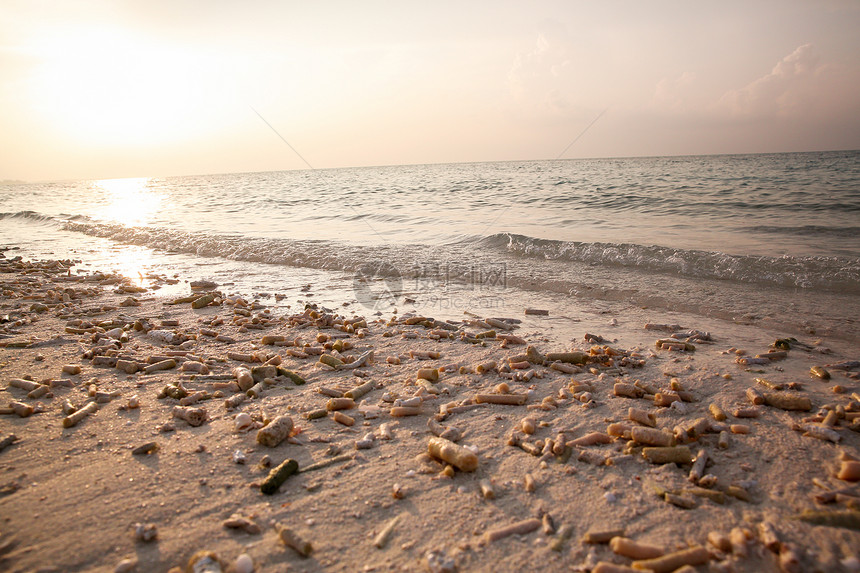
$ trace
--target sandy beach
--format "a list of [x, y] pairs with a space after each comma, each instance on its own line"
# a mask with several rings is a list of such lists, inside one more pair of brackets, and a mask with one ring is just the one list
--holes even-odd
[[109, 274], [76, 272], [70, 261], [23, 261], [10, 250], [0, 262], [0, 568], [10, 571], [247, 571], [630, 571], [860, 571], [860, 390], [857, 347], [832, 332], [779, 332], [739, 321], [724, 321], [607, 302], [559, 315], [557, 308], [523, 309], [509, 316], [473, 316], [447, 321], [411, 314], [363, 315], [355, 305], [337, 309], [298, 305], [272, 310], [271, 299], [242, 298], [214, 284], [184, 285], [182, 297], [159, 295], [167, 277], [144, 283]]
[[0, 2], [0, 508], [0, 573], [860, 573], [860, 33], [860, 1], [734, 3], [626, 2], [313, 3], [309, 2]]

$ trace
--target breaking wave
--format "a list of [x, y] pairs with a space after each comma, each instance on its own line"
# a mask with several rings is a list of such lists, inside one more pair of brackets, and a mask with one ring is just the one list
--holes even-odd
[[180, 231], [157, 227], [131, 227], [122, 225], [87, 222], [79, 218], [62, 223], [64, 229], [127, 244], [143, 246], [161, 251], [249, 262], [349, 272], [355, 272], [369, 263], [383, 262], [405, 275], [427, 265], [444, 265], [465, 269], [477, 261], [507, 263], [512, 284], [528, 285], [528, 273], [537, 273], [543, 284], [552, 280], [576, 282], [577, 271], [585, 267], [596, 267], [708, 280], [717, 280], [802, 289], [816, 289], [842, 293], [860, 293], [860, 259], [847, 257], [811, 257], [735, 255], [717, 252], [622, 243], [559, 241], [505, 233], [470, 238], [446, 245], [402, 244], [362, 245], [325, 240], [303, 240], [251, 237]]
[[502, 233], [478, 241], [489, 247], [504, 251], [515, 256], [589, 265], [596, 265], [695, 278], [727, 280], [748, 283], [807, 289], [821, 289], [839, 292], [860, 292], [860, 259], [845, 257], [773, 257], [729, 254], [718, 252], [679, 249], [660, 246], [646, 246], [628, 243], [615, 244], [611, 243], [563, 241], [540, 239], [521, 235]]

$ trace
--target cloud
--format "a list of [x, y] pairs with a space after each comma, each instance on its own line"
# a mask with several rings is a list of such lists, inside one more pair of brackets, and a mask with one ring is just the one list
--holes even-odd
[[515, 104], [519, 107], [542, 113], [557, 114], [566, 112], [571, 106], [570, 94], [573, 90], [571, 79], [573, 64], [568, 46], [566, 28], [556, 22], [547, 21], [543, 23], [536, 39], [534, 46], [531, 50], [517, 54], [508, 73], [508, 87]]
[[690, 111], [693, 101], [693, 90], [697, 81], [697, 75], [693, 72], [685, 71], [674, 79], [666, 78], [659, 80], [654, 90], [654, 94], [652, 100], [652, 108], [668, 111], [677, 112], [685, 112]]
[[838, 55], [831, 52], [820, 54], [812, 44], [802, 44], [774, 63], [770, 70], [744, 85], [727, 90], [722, 78], [709, 73], [705, 68], [662, 78], [653, 84], [652, 96], [647, 106], [634, 110], [638, 119], [655, 121], [664, 134], [673, 134], [671, 138], [654, 139], [655, 145], [662, 143], [659, 153], [716, 153], [827, 149], [856, 149], [860, 143], [860, 65], [838, 62]]
[[804, 44], [778, 62], [770, 72], [742, 88], [724, 93], [717, 106], [736, 117], [755, 117], [792, 116], [804, 111], [814, 104], [821, 87], [817, 79], [824, 69], [812, 44]]

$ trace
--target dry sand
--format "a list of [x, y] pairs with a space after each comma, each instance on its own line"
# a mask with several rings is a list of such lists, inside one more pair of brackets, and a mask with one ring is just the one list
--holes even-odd
[[[32, 415], [0, 414], [0, 439], [16, 436], [0, 453], [0, 569], [12, 571], [164, 571], [185, 565], [198, 550], [213, 551], [228, 571], [246, 553], [258, 571], [590, 571], [601, 561], [631, 565], [605, 543], [585, 543], [585, 533], [620, 531], [622, 536], [672, 552], [695, 546], [705, 547], [707, 561], [692, 571], [780, 571], [820, 571], [859, 571], [859, 487], [836, 477], [842, 458], [859, 457], [860, 433], [848, 427], [860, 408], [857, 371], [829, 368], [831, 380], [810, 376], [810, 368], [860, 359], [857, 347], [835, 338], [798, 335], [784, 359], [746, 367], [735, 360], [765, 352], [785, 334], [749, 325], [616, 305], [538, 317], [521, 313], [509, 332], [527, 343], [503, 345], [501, 338], [466, 339], [489, 329], [465, 315], [458, 324], [410, 323], [409, 316], [365, 316], [366, 327], [351, 311], [295, 308], [285, 313], [217, 291], [211, 305], [194, 310], [189, 302], [176, 304], [117, 276], [73, 274], [66, 263], [0, 260], [0, 355], [1, 407], [16, 401], [37, 409]], [[643, 445], [628, 440], [630, 407], [651, 413], [663, 436], [708, 456], [706, 492], [692, 489], [690, 464], [651, 464], [643, 458]], [[262, 393], [229, 411], [224, 401], [238, 394], [229, 379], [237, 366], [262, 366], [250, 361], [274, 358], [307, 381], [300, 386], [281, 373], [262, 384]], [[455, 469], [429, 455], [430, 420], [461, 436], [456, 442], [478, 457], [475, 471]], [[374, 385], [355, 408], [341, 411], [355, 422], [348, 427], [328, 415], [308, 420], [306, 413], [325, 408], [329, 400], [320, 390], [348, 390], [371, 381]], [[178, 399], [158, 397], [166, 386], [180, 384], [190, 393], [205, 391], [206, 422], [195, 427], [173, 416]], [[257, 428], [236, 431], [235, 416], [246, 412], [257, 427], [282, 414], [291, 417], [294, 435], [273, 448], [256, 443]], [[812, 411], [790, 411], [759, 404], [757, 417], [737, 419], [732, 412], [753, 406], [745, 392], [749, 389], [810, 399]], [[709, 332], [713, 341], [690, 340], [696, 351], [657, 350], [654, 343], [671, 332], [643, 328], [649, 321]], [[267, 458], [273, 466], [294, 458], [301, 469], [327, 459], [331, 465], [288, 477], [273, 495], [260, 493], [270, 468], [260, 466]], [[589, 363], [569, 374], [552, 368], [535, 353], [583, 351]], [[177, 361], [176, 368], [132, 375], [110, 365], [117, 359], [145, 364], [163, 357]], [[510, 380], [507, 366], [475, 374], [474, 367], [494, 360], [499, 367], [533, 347], [523, 380]], [[524, 405], [472, 405], [478, 394], [497, 394], [504, 382]], [[373, 361], [354, 369], [335, 369], [319, 364], [320, 350], [349, 362], [373, 350]], [[834, 512], [855, 529], [814, 524], [796, 518], [804, 511]], [[80, 409], [95, 399], [99, 409], [70, 427], [63, 427], [65, 401]], [[691, 402], [660, 408], [649, 391], [670, 392], [673, 385]], [[393, 418], [391, 401], [419, 396], [418, 415]], [[308, 557], [281, 542], [278, 526], [288, 528], [312, 549]], [[50, 392], [34, 399], [14, 379], [41, 381]], [[637, 399], [614, 395], [617, 381], [645, 388]], [[440, 369], [437, 382], [416, 381], [421, 368]], [[820, 440], [792, 427], [803, 423], [826, 430]], [[734, 545], [719, 549], [707, 540], [710, 532], [726, 536]], [[721, 427], [708, 411], [713, 403], [729, 414]], [[224, 527], [231, 515], [248, 519], [248, 529]], [[280, 336], [298, 346], [261, 344], [264, 336]], [[500, 529], [518, 523], [531, 532], [501, 536]], [[756, 382], [756, 377], [791, 387], [773, 391]], [[184, 363], [207, 364], [209, 375], [197, 375]], [[622, 437], [607, 437], [609, 423], [621, 423]], [[347, 340], [353, 347], [339, 352], [324, 345]], [[762, 523], [772, 525], [777, 544], [762, 534]], [[533, 420], [534, 434], [521, 433], [523, 418]], [[133, 449], [155, 442], [157, 450], [138, 455]], [[596, 445], [571, 444], [593, 432]], [[467, 406], [445, 416], [439, 414], [454, 403]], [[63, 373], [68, 364], [81, 365], [80, 374]], [[411, 353], [438, 352], [441, 357], [422, 359]], [[746, 425], [750, 433], [732, 433], [730, 425]], [[305, 346], [313, 347], [307, 358], [292, 356]], [[607, 341], [585, 342], [586, 332]], [[393, 521], [386, 540], [377, 537]]]

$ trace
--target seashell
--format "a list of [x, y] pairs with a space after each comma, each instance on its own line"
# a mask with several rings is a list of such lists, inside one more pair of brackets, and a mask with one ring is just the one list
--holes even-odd
[[235, 450], [232, 457], [234, 463], [239, 464], [245, 464], [247, 460], [247, 457], [244, 452], [240, 450]]
[[234, 426], [237, 431], [242, 431], [248, 429], [253, 424], [253, 420], [249, 414], [244, 412], [237, 414], [234, 420]]
[[132, 452], [133, 455], [147, 455], [155, 452], [159, 450], [159, 444], [156, 442], [149, 442], [144, 444], [133, 449]]
[[173, 344], [177, 337], [177, 336], [174, 332], [167, 330], [152, 330], [147, 334], [151, 339], [168, 344]]
[[114, 573], [128, 573], [134, 570], [138, 564], [136, 559], [127, 558], [119, 562], [114, 569]]
[[149, 542], [157, 538], [158, 533], [155, 524], [148, 524], [136, 523], [134, 526], [134, 538], [138, 541]]
[[204, 550], [196, 553], [190, 558], [185, 570], [192, 573], [222, 573], [222, 569], [220, 561], [217, 555], [213, 552]]
[[252, 558], [248, 554], [244, 553], [238, 556], [234, 564], [233, 569], [236, 573], [254, 573], [254, 566]]
[[683, 414], [687, 413], [688, 408], [683, 402], [679, 401], [671, 402], [670, 409], [677, 411], [679, 413]]
[[426, 568], [432, 573], [455, 573], [457, 570], [456, 562], [442, 550], [434, 550], [426, 552], [425, 556]]

